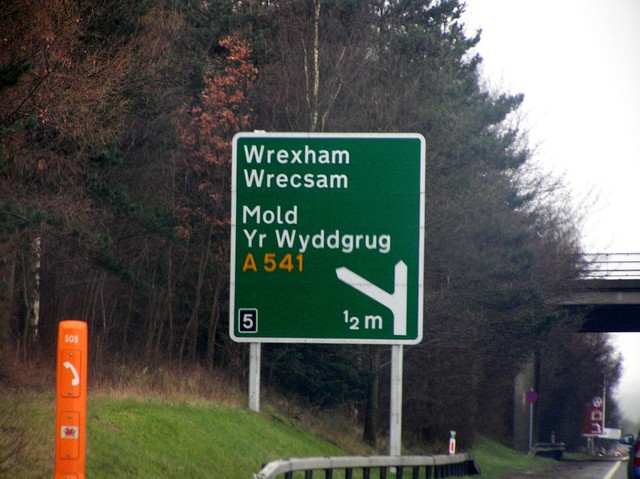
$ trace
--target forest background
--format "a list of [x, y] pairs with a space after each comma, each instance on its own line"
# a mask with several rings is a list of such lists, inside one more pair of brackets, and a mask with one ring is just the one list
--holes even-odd
[[[581, 320], [554, 307], [554, 300], [568, 292], [585, 267], [579, 240], [579, 212], [572, 211], [562, 183], [540, 172], [518, 121], [523, 95], [510, 95], [488, 88], [478, 72], [482, 59], [471, 51], [481, 36], [466, 37], [460, 17], [465, 5], [458, 0], [137, 0], [5, 0], [0, 6], [0, 354], [8, 363], [40, 358], [52, 361], [58, 320], [80, 317], [89, 323], [91, 360], [95, 368], [157, 368], [164, 365], [193, 364], [246, 378], [248, 347], [229, 340], [228, 323], [231, 138], [238, 131], [329, 132], [418, 132], [427, 139], [424, 341], [405, 350], [404, 431], [418, 440], [431, 443], [448, 439], [449, 430], [457, 430], [460, 443], [470, 443], [478, 432], [509, 444], [512, 431], [514, 375], [535, 355], [540, 356], [539, 436], [579, 446], [584, 405], [607, 383], [611, 390], [620, 375], [620, 363], [606, 335], [575, 334]], [[389, 348], [377, 346], [274, 344], [263, 346], [264, 384], [317, 408], [341, 406], [362, 424], [365, 437], [372, 445], [385, 430], [389, 398]], [[608, 397], [608, 422], [616, 423], [616, 404]]]

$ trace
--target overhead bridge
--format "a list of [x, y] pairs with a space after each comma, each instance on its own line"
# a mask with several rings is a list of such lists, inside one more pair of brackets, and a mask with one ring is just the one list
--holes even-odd
[[581, 312], [585, 317], [583, 332], [640, 332], [640, 253], [608, 253], [610, 254], [587, 255], [588, 272], [584, 278], [578, 280], [573, 294], [559, 301], [559, 305], [563, 306], [570, 310]]
[[[585, 318], [581, 331], [586, 332], [640, 332], [640, 253], [626, 253], [610, 254], [590, 254], [584, 256], [584, 274], [573, 285], [571, 292], [562, 296], [554, 301], [554, 306], [567, 310], [581, 318]], [[539, 390], [539, 356], [532, 354], [531, 359], [516, 377], [514, 384], [514, 404], [513, 429], [514, 445], [516, 449], [534, 454], [544, 453], [561, 454], [562, 444], [532, 444], [529, 436], [531, 411], [530, 406], [524, 399], [530, 390]]]

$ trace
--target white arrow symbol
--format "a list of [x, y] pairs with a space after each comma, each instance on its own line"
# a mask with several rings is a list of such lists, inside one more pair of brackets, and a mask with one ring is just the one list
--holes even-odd
[[391, 310], [394, 319], [393, 326], [393, 334], [396, 336], [405, 336], [407, 327], [407, 280], [408, 276], [407, 267], [403, 261], [399, 261], [395, 266], [394, 277], [394, 290], [392, 294], [387, 292], [345, 267], [336, 268], [337, 277], [344, 282]]

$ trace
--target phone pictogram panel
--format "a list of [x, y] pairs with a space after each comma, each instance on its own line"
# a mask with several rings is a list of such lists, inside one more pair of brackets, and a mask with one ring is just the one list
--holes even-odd
[[80, 397], [81, 383], [81, 375], [82, 353], [78, 350], [62, 350], [61, 355], [61, 361], [63, 366], [61, 370], [61, 388], [60, 392], [63, 397]]

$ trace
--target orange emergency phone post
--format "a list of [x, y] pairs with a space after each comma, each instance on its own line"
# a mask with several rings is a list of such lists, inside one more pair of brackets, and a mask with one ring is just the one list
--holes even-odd
[[58, 331], [56, 390], [55, 466], [54, 473], [54, 479], [85, 479], [86, 431], [86, 396], [87, 386], [86, 382], [88, 361], [88, 340], [87, 325], [84, 321], [70, 320], [60, 321]]

